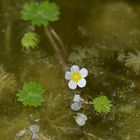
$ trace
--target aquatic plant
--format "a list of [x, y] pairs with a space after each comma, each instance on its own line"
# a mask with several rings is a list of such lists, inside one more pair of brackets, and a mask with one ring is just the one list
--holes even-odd
[[139, 74], [140, 72], [140, 53], [138, 50], [136, 54], [130, 52], [129, 54], [128, 52], [128, 54], [125, 61], [125, 65], [126, 67], [131, 69], [131, 70], [137, 74]]
[[1, 100], [6, 98], [7, 101], [7, 99], [8, 98], [4, 96], [8, 93], [13, 93], [16, 89], [17, 84], [16, 81], [15, 76], [13, 74], [9, 73], [6, 72], [3, 66], [0, 66], [0, 100]]
[[96, 97], [94, 100], [93, 98], [93, 105], [96, 111], [100, 113], [106, 113], [110, 112], [112, 105], [110, 100], [105, 96], [98, 96], [100, 97]]
[[37, 3], [34, 2], [26, 3], [23, 5], [23, 8], [21, 12], [22, 16], [22, 20], [23, 19], [27, 21], [32, 21], [30, 22], [34, 25], [40, 26], [41, 25], [48, 25], [49, 22], [51, 22], [55, 21], [59, 19], [59, 15], [60, 13], [58, 7], [55, 3], [51, 3], [47, 0], [44, 1], [39, 3], [35, 2]]
[[28, 49], [33, 48], [33, 49], [37, 47], [39, 42], [39, 36], [34, 32], [28, 32], [26, 33], [25, 33], [21, 40], [21, 43], [23, 47], [24, 48]]
[[[68, 60], [69, 63], [76, 64], [79, 66], [84, 66], [88, 68], [88, 72], [91, 74], [94, 74], [94, 78], [98, 77], [101, 80], [106, 73], [107, 72], [107, 68], [104, 65], [106, 59], [107, 61], [107, 58], [106, 57], [103, 49], [99, 48], [101, 46], [95, 46], [92, 44], [97, 44], [93, 41], [88, 40], [87, 42], [81, 41], [80, 44], [76, 45], [69, 46], [74, 49], [73, 50], [70, 54]], [[83, 40], [85, 39], [80, 39]]]
[[22, 86], [22, 90], [18, 90], [20, 91], [15, 95], [18, 97], [18, 101], [21, 101], [25, 106], [29, 105], [27, 106], [32, 106], [36, 107], [41, 105], [41, 103], [45, 101], [44, 100], [43, 94], [45, 90], [44, 89], [42, 85], [34, 82], [27, 82], [29, 83], [24, 83], [23, 88]]
[[122, 113], [126, 114], [130, 114], [134, 112], [135, 108], [135, 106], [130, 104], [123, 104], [119, 106], [118, 110]]
[[22, 9], [21, 11], [22, 19], [26, 21], [30, 21], [33, 25], [39, 26], [43, 25], [44, 27], [45, 34], [49, 40], [56, 54], [56, 56], [59, 62], [62, 66], [63, 70], [65, 69], [66, 64], [65, 59], [66, 53], [64, 45], [58, 34], [55, 31], [50, 25], [50, 22], [53, 22], [58, 20], [59, 18], [59, 14], [60, 14], [58, 6], [54, 3], [50, 2], [47, 0], [44, 1], [39, 3], [37, 2], [28, 2], [24, 4]]
[[87, 77], [88, 73], [87, 69], [83, 68], [82, 67], [81, 71], [77, 65], [73, 65], [70, 70], [71, 71], [67, 71], [65, 74], [65, 79], [70, 80], [68, 84], [68, 85], [70, 89], [76, 89], [77, 88], [77, 84], [80, 88], [82, 88], [86, 86], [86, 80], [83, 78]]
[[69, 108], [69, 101], [70, 101], [66, 94], [55, 92], [51, 92], [47, 94], [46, 102], [43, 104], [45, 104], [43, 109], [39, 110], [41, 111], [41, 115], [40, 120], [41, 118], [41, 123], [42, 125], [47, 124], [46, 127], [47, 131], [50, 136], [51, 133], [51, 135], [55, 133], [56, 131], [57, 135], [60, 135], [66, 132], [69, 133], [74, 133], [75, 131], [75, 124], [71, 123], [73, 122], [72, 118], [72, 114], [73, 114]]

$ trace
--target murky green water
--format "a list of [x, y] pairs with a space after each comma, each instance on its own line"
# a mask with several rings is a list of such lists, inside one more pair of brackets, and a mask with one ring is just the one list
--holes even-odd
[[[14, 140], [17, 133], [21, 130], [26, 129], [33, 124], [38, 124], [40, 127], [40, 140], [140, 140], [140, 62], [140, 56], [137, 56], [137, 52], [140, 51], [140, 3], [137, 1], [126, 1], [120, 0], [116, 1], [92, 0], [89, 1], [85, 0], [54, 0], [59, 5], [61, 12], [61, 16], [60, 20], [52, 25], [62, 39], [68, 52], [68, 56], [67, 61], [68, 65], [76, 64], [89, 70], [89, 75], [87, 79], [87, 87], [73, 91], [67, 88], [67, 83], [64, 78], [64, 73], [55, 57], [53, 50], [46, 37], [42, 28], [37, 30], [41, 37], [40, 48], [29, 52], [22, 49], [20, 42], [21, 38], [25, 32], [31, 29], [31, 26], [20, 19], [20, 11], [22, 4], [26, 1], [8, 0], [0, 0], [0, 16], [1, 20], [0, 25], [0, 45], [1, 49], [0, 54], [0, 134], [0, 140]], [[78, 126], [74, 120], [75, 112], [71, 110], [70, 106], [72, 102], [72, 98], [75, 93], [79, 93], [83, 98], [89, 101], [100, 95], [106, 95], [112, 102], [113, 106], [111, 112], [105, 115], [96, 113], [93, 109], [92, 105], [87, 106], [85, 105], [80, 111], [87, 115], [88, 119], [86, 125], [82, 127]], [[46, 101], [42, 106], [37, 108], [25, 107], [19, 102], [17, 100], [16, 94], [19, 89], [21, 89], [22, 84], [28, 81], [35, 81], [43, 84], [46, 90], [45, 95]], [[136, 56], [137, 63], [127, 68], [125, 65], [129, 53], [135, 54]], [[4, 72], [10, 73], [5, 81], [2, 80], [6, 73]], [[27, 140], [30, 138], [22, 137], [23, 140]]]

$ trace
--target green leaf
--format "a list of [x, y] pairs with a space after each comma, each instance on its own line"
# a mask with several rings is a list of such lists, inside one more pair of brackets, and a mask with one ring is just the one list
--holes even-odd
[[131, 70], [137, 74], [139, 74], [140, 72], [140, 53], [138, 50], [137, 54], [132, 53], [128, 53], [128, 54], [125, 61], [125, 65], [126, 67], [131, 69]]
[[53, 22], [58, 20], [59, 19], [59, 15], [60, 13], [58, 7], [55, 3], [50, 3], [50, 2], [46, 0], [47, 1], [44, 1], [40, 3], [33, 3], [35, 2], [26, 3], [23, 7], [22, 12], [21, 10], [22, 18], [23, 19], [26, 21], [32, 21], [30, 22], [34, 25], [40, 26], [41, 25], [48, 25], [49, 22]]
[[93, 104], [96, 111], [100, 113], [106, 113], [110, 112], [112, 105], [110, 100], [105, 96], [101, 96], [99, 97], [95, 97], [97, 98], [93, 99]]
[[18, 97], [18, 101], [21, 101], [25, 106], [29, 105], [27, 106], [36, 106], [34, 107], [40, 106], [43, 101], [44, 103], [44, 99], [43, 94], [45, 90], [44, 90], [43, 86], [34, 82], [30, 82], [28, 83], [24, 83], [23, 88], [22, 86], [22, 90], [21, 90], [15, 95]]
[[39, 42], [39, 37], [36, 33], [32, 32], [27, 32], [29, 33], [25, 33], [21, 40], [21, 43], [23, 47], [24, 48], [28, 49], [33, 48], [33, 49], [37, 47]]

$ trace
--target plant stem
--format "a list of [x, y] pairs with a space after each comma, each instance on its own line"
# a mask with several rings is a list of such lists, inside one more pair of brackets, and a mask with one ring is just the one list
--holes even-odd
[[62, 68], [65, 72], [66, 68], [66, 64], [65, 57], [64, 55], [66, 54], [62, 53], [62, 52], [60, 48], [57, 46], [59, 46], [55, 40], [53, 35], [52, 34], [51, 30], [50, 30], [49, 26], [44, 26], [45, 33], [49, 40], [52, 46], [56, 53], [56, 58], [57, 58], [59, 62], [62, 67]]
[[49, 25], [50, 29], [50, 30], [52, 34], [59, 44], [61, 48], [61, 50], [62, 48], [65, 54], [65, 56], [67, 56], [67, 52], [64, 45], [62, 40], [61, 39], [54, 29], [50, 26]]

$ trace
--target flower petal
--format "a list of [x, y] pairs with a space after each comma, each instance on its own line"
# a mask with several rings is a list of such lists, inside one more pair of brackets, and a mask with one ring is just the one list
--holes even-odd
[[39, 131], [39, 125], [34, 124], [36, 125], [31, 125], [29, 126], [29, 130], [33, 133], [38, 133]]
[[76, 83], [71, 80], [70, 80], [68, 84], [69, 88], [72, 89], [76, 89], [77, 85], [77, 83]]
[[66, 80], [70, 80], [71, 78], [71, 72], [69, 71], [68, 70], [65, 74], [65, 78]]
[[86, 80], [84, 79], [82, 79], [77, 83], [80, 88], [82, 88], [86, 86]]
[[81, 74], [83, 78], [87, 77], [88, 73], [88, 70], [86, 68], [82, 68], [80, 71]]
[[85, 121], [88, 119], [86, 115], [82, 113], [76, 113], [78, 114], [76, 115]]
[[80, 126], [84, 126], [86, 123], [87, 122], [82, 119], [78, 117], [76, 118], [75, 119], [76, 123]]
[[74, 103], [71, 105], [71, 109], [75, 111], [81, 110], [80, 109], [81, 107], [81, 103]]
[[87, 120], [87, 116], [82, 113], [77, 113], [77, 116], [75, 118], [76, 123], [80, 126], [84, 126]]
[[73, 100], [73, 102], [80, 103], [81, 103], [85, 100], [82, 98], [81, 98], [79, 94], [75, 94]]
[[75, 65], [73, 65], [70, 70], [72, 71], [70, 72], [75, 72], [79, 71], [79, 66]]

